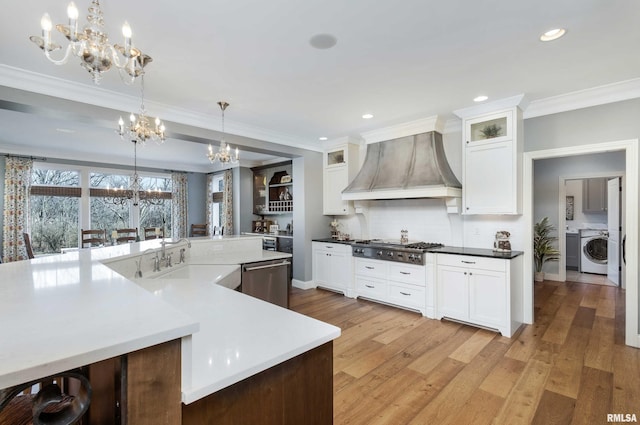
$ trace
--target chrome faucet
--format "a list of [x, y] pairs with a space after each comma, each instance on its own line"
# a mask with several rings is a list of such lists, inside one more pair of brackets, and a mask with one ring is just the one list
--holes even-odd
[[161, 258], [163, 261], [166, 257], [166, 245], [176, 245], [182, 242], [183, 241], [187, 242], [188, 249], [189, 248], [191, 248], [191, 243], [188, 239], [184, 238], [180, 238], [178, 241], [172, 242], [165, 241], [164, 237], [161, 241]]

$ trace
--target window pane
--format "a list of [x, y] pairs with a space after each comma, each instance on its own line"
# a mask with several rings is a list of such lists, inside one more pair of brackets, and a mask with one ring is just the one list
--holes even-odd
[[78, 224], [79, 198], [75, 197], [43, 196], [30, 196], [31, 221], [30, 225], [32, 248], [35, 255], [56, 253], [60, 253], [62, 248], [70, 248], [78, 246]]
[[31, 181], [32, 185], [62, 186], [71, 186], [75, 187], [79, 186], [79, 172], [72, 170], [51, 170], [34, 168], [32, 172], [32, 177]]
[[90, 173], [90, 187], [95, 188], [128, 188], [130, 184], [130, 176], [126, 175], [120, 175], [100, 173]]
[[130, 228], [130, 212], [129, 201], [124, 198], [113, 198], [91, 197], [90, 201], [91, 225], [91, 229], [103, 229], [107, 230], [107, 236], [110, 236], [111, 231], [120, 228]]
[[171, 199], [149, 200], [143, 200], [140, 201], [140, 225], [141, 229], [149, 227], [164, 229], [165, 231], [165, 237], [171, 237]]

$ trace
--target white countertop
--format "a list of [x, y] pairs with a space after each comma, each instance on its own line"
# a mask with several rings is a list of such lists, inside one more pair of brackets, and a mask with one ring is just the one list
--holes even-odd
[[70, 253], [37, 258], [33, 260], [0, 264], [0, 388], [8, 387], [192, 334], [199, 329], [198, 321], [189, 315], [156, 297], [99, 262], [104, 259], [139, 251], [140, 245], [151, 246], [151, 242], [96, 249], [85, 249]]
[[[184, 403], [190, 403], [341, 336], [339, 328], [210, 282], [193, 280], [145, 279], [139, 283], [148, 290], [168, 303], [193, 315], [200, 322], [200, 331], [192, 335], [191, 377], [183, 376], [182, 398]], [[210, 266], [214, 268], [223, 266]]]
[[341, 335], [339, 328], [215, 284], [227, 275], [238, 272], [238, 264], [290, 257], [287, 253], [245, 249], [248, 237], [226, 237], [222, 239], [193, 238], [189, 266], [212, 266], [211, 275], [205, 279], [201, 270], [196, 273], [173, 272], [173, 278], [147, 274], [135, 283], [101, 263], [119, 261], [118, 257], [139, 254], [150, 248], [160, 248], [159, 240], [95, 249], [86, 249], [59, 255], [0, 265], [0, 361], [0, 389], [174, 339], [193, 334], [183, 353], [183, 402], [189, 403], [330, 341]]

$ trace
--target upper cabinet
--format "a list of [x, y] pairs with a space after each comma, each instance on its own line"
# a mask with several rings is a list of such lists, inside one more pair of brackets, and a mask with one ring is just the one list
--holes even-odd
[[521, 193], [522, 131], [522, 112], [517, 106], [475, 116], [463, 117], [463, 214], [521, 214], [522, 197]]
[[358, 170], [359, 146], [352, 143], [346, 143], [324, 151], [323, 170], [323, 215], [347, 215], [353, 213], [353, 205], [352, 201], [346, 201], [342, 200], [342, 191], [351, 181], [356, 175]]
[[583, 186], [583, 195], [582, 199], [583, 203], [583, 213], [607, 213], [607, 186], [608, 178], [591, 178], [582, 180]]

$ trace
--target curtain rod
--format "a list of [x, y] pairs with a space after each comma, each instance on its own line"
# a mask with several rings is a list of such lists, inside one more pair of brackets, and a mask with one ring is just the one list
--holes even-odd
[[5, 154], [4, 156], [8, 158], [15, 158], [28, 159], [42, 161], [47, 161], [48, 159], [44, 157], [40, 157], [28, 156], [21, 155]]

